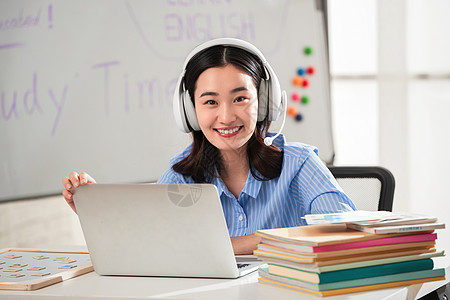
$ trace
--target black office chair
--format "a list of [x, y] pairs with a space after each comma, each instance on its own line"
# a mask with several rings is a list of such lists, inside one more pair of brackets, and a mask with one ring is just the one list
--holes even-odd
[[344, 191], [352, 200], [359, 210], [375, 211], [379, 210], [392, 211], [395, 183], [394, 175], [388, 170], [382, 167], [374, 166], [367, 167], [359, 166], [328, 166], [328, 167]]

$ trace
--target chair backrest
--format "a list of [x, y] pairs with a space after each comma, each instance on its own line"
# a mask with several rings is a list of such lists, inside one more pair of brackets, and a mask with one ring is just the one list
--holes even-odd
[[388, 170], [382, 167], [374, 166], [367, 167], [359, 166], [328, 166], [330, 170], [335, 177], [337, 181], [347, 195], [351, 198], [358, 210], [376, 211], [379, 210], [392, 211], [395, 183], [394, 175]]

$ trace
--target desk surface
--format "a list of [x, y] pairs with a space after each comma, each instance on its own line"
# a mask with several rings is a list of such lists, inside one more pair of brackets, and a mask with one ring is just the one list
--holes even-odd
[[[281, 299], [285, 300], [294, 299], [319, 299], [319, 297], [311, 296], [276, 287], [259, 284], [257, 271], [248, 275], [234, 280], [224, 279], [171, 278], [101, 276], [92, 272], [75, 278], [34, 291], [0, 291], [0, 299], [103, 299], [141, 299], [145, 298], [154, 299], [271, 299]], [[331, 300], [353, 299], [378, 300], [417, 299], [442, 286], [447, 283], [450, 278], [447, 274], [447, 279], [443, 281], [414, 285], [406, 287], [386, 289], [368, 292], [329, 297], [323, 298]], [[446, 271], [448, 275], [450, 269], [448, 266]]]

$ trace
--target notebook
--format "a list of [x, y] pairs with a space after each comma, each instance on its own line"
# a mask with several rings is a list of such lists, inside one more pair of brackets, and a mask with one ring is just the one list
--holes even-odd
[[246, 257], [242, 259], [236, 258], [233, 251], [216, 186], [208, 184], [89, 184], [80, 187], [74, 191], [74, 200], [80, 222], [95, 271], [101, 275], [146, 276], [225, 278], [236, 278], [256, 270], [261, 263], [256, 258]]

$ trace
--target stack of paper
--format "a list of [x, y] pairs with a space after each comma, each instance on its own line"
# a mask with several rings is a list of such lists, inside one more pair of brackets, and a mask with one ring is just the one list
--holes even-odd
[[435, 217], [427, 216], [418, 214], [400, 213], [390, 213], [390, 214], [379, 219], [348, 222], [346, 227], [357, 230], [377, 234], [381, 234], [403, 232], [432, 231], [436, 229], [445, 229], [445, 224], [437, 221], [439, 220]]
[[437, 237], [436, 233], [428, 231], [402, 232], [383, 234], [376, 234], [348, 229], [346, 222], [335, 224], [324, 224], [285, 228], [262, 230], [255, 232], [262, 240], [254, 254], [266, 263], [259, 271], [261, 283], [279, 286], [319, 296], [327, 296], [421, 283], [429, 281], [441, 280], [445, 279], [445, 269], [434, 268], [432, 257], [444, 256], [444, 251], [436, 251], [435, 244]]

